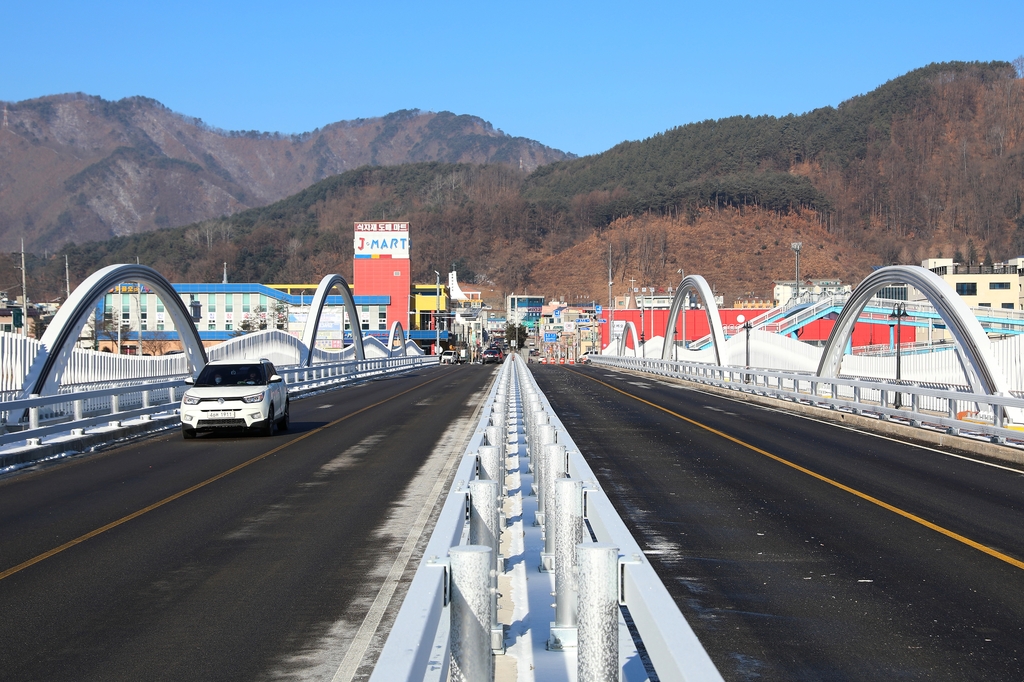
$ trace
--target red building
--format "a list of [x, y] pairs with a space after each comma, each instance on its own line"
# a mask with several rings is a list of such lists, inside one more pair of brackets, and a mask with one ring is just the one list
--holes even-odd
[[[676, 339], [683, 339], [683, 316], [685, 312], [685, 339], [692, 342], [708, 335], [710, 330], [705, 309], [691, 309], [680, 313], [676, 325]], [[893, 333], [888, 324], [876, 324], [857, 322], [851, 340], [852, 347], [889, 344]], [[823, 345], [835, 324], [835, 314], [809, 323], [797, 330], [796, 336], [801, 341]], [[663, 336], [669, 315], [669, 309], [644, 310], [643, 319], [643, 341]], [[738, 316], [743, 315], [746, 320], [752, 320], [765, 310], [725, 308], [719, 310], [723, 325], [727, 330], [727, 335], [732, 335], [733, 329], [739, 325]], [[631, 321], [636, 328], [638, 339], [641, 335], [641, 315], [639, 309], [615, 309], [614, 320], [618, 322]], [[608, 323], [601, 325], [601, 349], [606, 348], [610, 340], [611, 316], [605, 313]], [[913, 327], [905, 326], [901, 329], [902, 343], [910, 343], [916, 339]], [[626, 333], [627, 347], [632, 348], [632, 336]]]
[[354, 232], [353, 288], [355, 296], [387, 296], [386, 311], [386, 328], [390, 330], [394, 322], [400, 322], [407, 333], [409, 324], [409, 301], [411, 288], [409, 222], [356, 222]]

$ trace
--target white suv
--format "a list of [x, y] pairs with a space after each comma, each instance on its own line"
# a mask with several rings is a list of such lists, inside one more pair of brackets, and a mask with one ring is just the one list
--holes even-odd
[[289, 403], [286, 383], [268, 359], [235, 361], [215, 361], [208, 363], [194, 380], [187, 378], [186, 383], [192, 385], [182, 397], [180, 412], [183, 438], [194, 439], [198, 431], [224, 429], [254, 429], [265, 435], [272, 435], [277, 427], [286, 430], [289, 426]]

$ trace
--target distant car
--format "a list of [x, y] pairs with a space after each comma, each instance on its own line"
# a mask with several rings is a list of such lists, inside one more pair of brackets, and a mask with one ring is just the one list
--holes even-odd
[[440, 364], [459, 364], [460, 360], [459, 354], [453, 350], [447, 350], [442, 352], [440, 359]]
[[483, 352], [481, 362], [483, 364], [487, 364], [491, 363], [500, 364], [503, 359], [501, 352], [495, 348], [488, 348]]
[[182, 397], [180, 412], [182, 434], [185, 439], [195, 438], [198, 432], [226, 429], [245, 429], [269, 436], [278, 428], [288, 430], [290, 421], [290, 408], [286, 383], [268, 359], [246, 361], [215, 361], [208, 363], [194, 380], [185, 379], [191, 386]]

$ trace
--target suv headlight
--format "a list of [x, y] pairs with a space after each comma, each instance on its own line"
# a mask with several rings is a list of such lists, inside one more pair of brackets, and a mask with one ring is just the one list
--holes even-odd
[[199, 404], [201, 398], [194, 396], [190, 395], [186, 393], [183, 397], [183, 404], [188, 405], [194, 405]]
[[258, 403], [263, 401], [266, 392], [260, 392], [260, 393], [244, 397], [242, 402], [249, 404]]

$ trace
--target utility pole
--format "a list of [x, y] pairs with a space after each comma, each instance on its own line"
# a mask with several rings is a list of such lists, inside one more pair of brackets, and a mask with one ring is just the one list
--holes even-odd
[[608, 251], [608, 286], [609, 304], [608, 330], [609, 346], [611, 345], [613, 337], [614, 325], [614, 302], [612, 288], [613, 283], [612, 274], [612, 248], [609, 242]]
[[440, 276], [438, 271], [435, 271], [436, 279], [435, 312], [434, 320], [435, 330], [435, 354], [440, 356], [440, 328], [439, 324], [440, 302]]
[[22, 237], [21, 242], [21, 265], [23, 302], [22, 303], [22, 316], [23, 322], [22, 333], [26, 338], [28, 335], [28, 328], [29, 322], [27, 306], [27, 300], [26, 269], [24, 245], [24, 240]]
[[795, 253], [796, 280], [795, 281], [795, 302], [799, 305], [800, 299], [800, 254], [802, 247], [802, 242], [791, 242], [791, 248]]
[[135, 284], [137, 288], [136, 297], [136, 311], [138, 332], [137, 343], [137, 356], [141, 358], [143, 354], [142, 335], [142, 313], [141, 306], [142, 286], [141, 281]]

